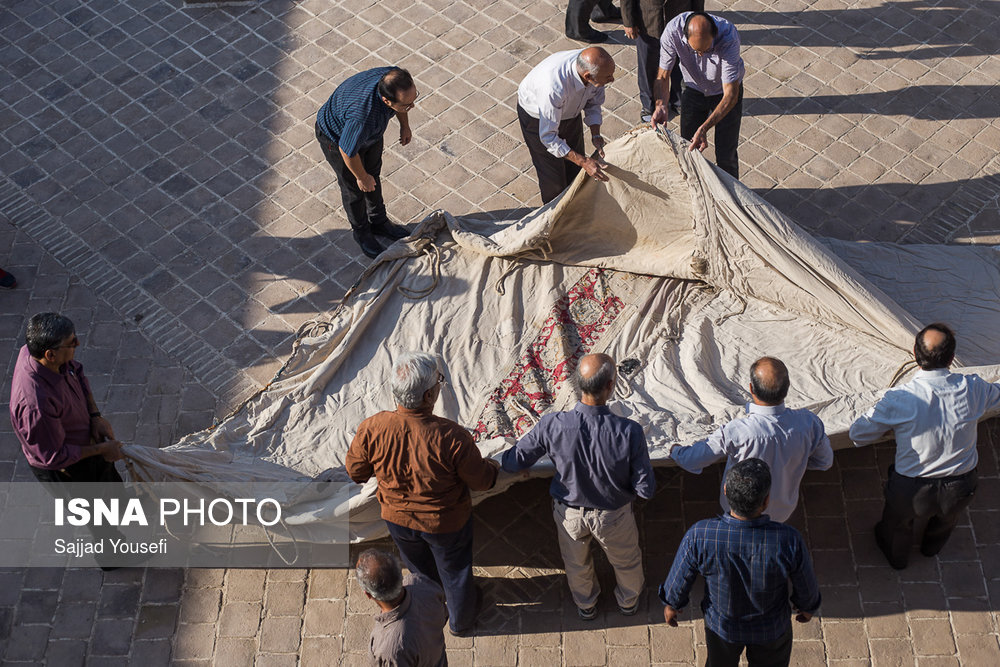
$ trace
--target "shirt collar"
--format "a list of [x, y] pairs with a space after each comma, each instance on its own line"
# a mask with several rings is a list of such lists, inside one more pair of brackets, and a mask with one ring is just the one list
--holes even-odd
[[407, 408], [397, 404], [396, 413], [402, 416], [430, 416], [433, 412], [433, 408], [429, 408], [423, 407], [415, 409]]
[[46, 382], [52, 384], [62, 380], [67, 374], [70, 367], [68, 363], [61, 365], [58, 373], [53, 371], [28, 354], [27, 356], [29, 366], [32, 372]]
[[582, 402], [578, 402], [575, 408], [575, 411], [589, 415], [599, 415], [610, 414], [610, 409], [607, 405], [599, 406], [592, 406], [585, 404]]
[[404, 596], [402, 602], [395, 608], [377, 615], [375, 617], [376, 622], [384, 625], [395, 621], [405, 615], [409, 609], [411, 602], [411, 597], [408, 590], [404, 587]]
[[948, 368], [943, 369], [923, 370], [918, 370], [915, 375], [915, 378], [942, 378], [948, 376], [952, 371]]
[[583, 89], [588, 85], [584, 82], [576, 65], [577, 58], [582, 51], [582, 50], [576, 53], [571, 61], [571, 79], [578, 88]]
[[784, 402], [774, 406], [769, 406], [759, 405], [751, 401], [747, 403], [746, 410], [748, 414], [775, 415], [783, 413], [786, 409]]
[[767, 513], [762, 514], [757, 518], [745, 520], [734, 518], [731, 514], [727, 513], [721, 516], [723, 522], [736, 526], [735, 525], [754, 527], [769, 523], [771, 520]]

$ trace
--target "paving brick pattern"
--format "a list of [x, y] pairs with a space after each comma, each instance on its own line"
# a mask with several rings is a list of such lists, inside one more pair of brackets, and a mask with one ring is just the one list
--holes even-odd
[[[0, 294], [0, 341], [5, 347], [0, 403], [4, 408], [14, 357], [27, 315], [59, 309], [74, 318], [85, 344], [80, 350], [101, 405], [125, 441], [163, 446], [219, 417], [273, 376], [301, 324], [331, 309], [367, 263], [351, 240], [336, 184], [313, 138], [313, 115], [338, 82], [357, 70], [394, 61], [413, 70], [421, 92], [411, 145], [399, 148], [389, 130], [383, 177], [390, 215], [407, 224], [440, 207], [457, 214], [533, 207], [540, 201], [513, 111], [518, 80], [547, 53], [576, 46], [561, 35], [564, 0], [271, 0], [234, 6], [185, 8], [179, 0], [9, 0], [0, 7], [0, 263], [18, 276], [20, 288]], [[1000, 124], [997, 120], [1000, 40], [994, 28], [998, 2], [789, 0], [709, 2], [740, 27], [748, 70], [741, 150], [743, 180], [815, 233], [849, 239], [924, 242], [996, 243], [1000, 238]], [[143, 664], [357, 665], [366, 649], [372, 608], [346, 570], [150, 570], [29, 569], [0, 571], [0, 652], [5, 662], [54, 665]], [[807, 534], [826, 597], [822, 618], [796, 629], [795, 662], [802, 664], [997, 664], [1000, 591], [1000, 492], [996, 424], [983, 429], [981, 493], [945, 551], [898, 574], [884, 565], [870, 535], [891, 450], [883, 446], [839, 454], [833, 471], [808, 476], [794, 523]], [[477, 573], [490, 583], [490, 603], [475, 638], [447, 640], [452, 665], [694, 664], [704, 660], [703, 627], [695, 610], [678, 629], [664, 627], [653, 593], [687, 524], [716, 512], [718, 469], [698, 477], [663, 469], [657, 496], [640, 510], [649, 588], [639, 616], [625, 620], [605, 596], [597, 623], [579, 622], [567, 596], [543, 482], [527, 482], [476, 509]], [[604, 135], [616, 136], [638, 121], [634, 51], [614, 26], [610, 48], [620, 68], [608, 92]], [[0, 420], [0, 477], [28, 478], [6, 420]], [[605, 591], [613, 586], [607, 564], [599, 559]]]

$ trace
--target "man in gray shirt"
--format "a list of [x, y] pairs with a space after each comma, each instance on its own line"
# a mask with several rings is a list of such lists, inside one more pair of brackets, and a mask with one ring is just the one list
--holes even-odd
[[382, 612], [375, 616], [370, 643], [370, 649], [374, 664], [380, 667], [439, 667], [447, 665], [443, 628], [448, 620], [444, 591], [434, 582], [421, 574], [410, 574], [403, 578], [399, 561], [393, 554], [369, 548], [360, 554], [356, 567], [357, 580], [368, 598], [373, 600]]
[[[726, 458], [726, 474], [736, 462], [758, 457], [768, 464], [772, 477], [768, 514], [774, 521], [785, 522], [793, 512], [798, 502], [800, 482], [806, 469], [827, 470], [833, 465], [833, 452], [822, 422], [816, 415], [805, 409], [788, 409], [784, 403], [790, 384], [787, 367], [777, 358], [763, 357], [753, 363], [749, 389], [753, 401], [746, 406], [747, 415], [732, 421], [718, 429], [707, 439], [690, 446], [673, 446], [669, 456], [681, 467], [690, 472], [700, 473], [705, 466]], [[720, 493], [720, 502], [726, 513], [730, 509], [724, 491]]]

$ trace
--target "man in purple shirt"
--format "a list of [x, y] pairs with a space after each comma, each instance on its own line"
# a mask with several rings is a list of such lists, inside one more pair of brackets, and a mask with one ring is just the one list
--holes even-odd
[[53, 491], [53, 484], [73, 482], [122, 482], [112, 462], [122, 458], [119, 442], [115, 438], [111, 425], [98, 410], [81, 364], [73, 359], [79, 342], [73, 323], [67, 318], [55, 313], [42, 313], [33, 316], [27, 326], [26, 345], [21, 348], [14, 370], [9, 408], [12, 424], [24, 454], [35, 477]]
[[368, 549], [360, 554], [356, 566], [356, 577], [366, 596], [377, 604], [381, 613], [375, 616], [370, 642], [370, 652], [375, 664], [381, 667], [442, 667], [447, 665], [443, 627], [448, 621], [444, 591], [435, 582], [421, 574], [413, 573], [403, 577], [399, 560], [392, 554], [374, 549]]
[[670, 88], [670, 73], [675, 64], [679, 65], [683, 78], [680, 125], [681, 136], [691, 142], [690, 150], [704, 151], [707, 146], [707, 131], [715, 127], [716, 161], [719, 167], [735, 178], [739, 178], [738, 146], [742, 113], [744, 63], [740, 55], [740, 38], [734, 25], [723, 18], [702, 12], [684, 12], [670, 21], [662, 32], [660, 43], [660, 62], [654, 86], [656, 100], [652, 118], [652, 125], [668, 123], [668, 103]]
[[606, 404], [614, 392], [617, 376], [614, 359], [605, 354], [589, 354], [580, 359], [575, 380], [583, 396], [573, 411], [549, 413], [512, 448], [502, 455], [502, 468], [512, 473], [527, 469], [546, 454], [557, 468], [550, 489], [558, 538], [570, 589], [580, 617], [584, 620], [595, 619], [600, 590], [590, 553], [591, 536], [596, 538], [614, 568], [617, 582], [615, 594], [620, 612], [625, 616], [635, 615], [644, 581], [641, 554], [632, 506], [635, 496], [650, 499], [655, 489], [655, 480], [643, 431], [638, 423], [612, 413]]

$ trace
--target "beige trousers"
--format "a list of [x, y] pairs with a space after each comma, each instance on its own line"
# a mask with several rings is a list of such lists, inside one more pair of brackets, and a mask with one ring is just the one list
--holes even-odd
[[615, 590], [616, 601], [620, 607], [629, 607], [637, 602], [644, 583], [641, 553], [638, 542], [638, 534], [631, 503], [615, 510], [575, 509], [553, 500], [553, 514], [557, 530], [559, 544], [571, 593], [576, 605], [581, 608], [589, 608], [596, 604], [600, 591], [590, 550], [590, 542], [593, 537], [604, 551], [615, 572], [617, 584]]

